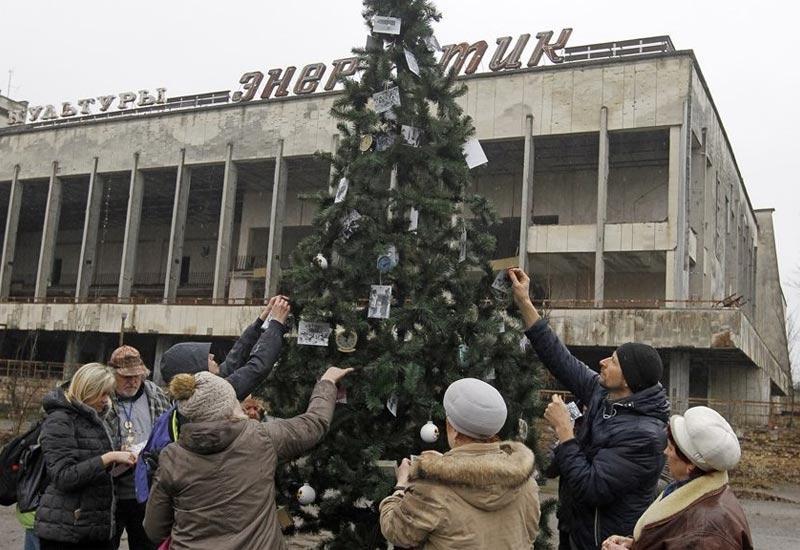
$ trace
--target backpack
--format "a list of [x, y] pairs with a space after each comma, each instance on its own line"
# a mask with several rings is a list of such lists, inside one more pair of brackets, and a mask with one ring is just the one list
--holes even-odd
[[24, 513], [36, 510], [39, 506], [41, 498], [48, 484], [44, 455], [41, 446], [38, 442], [23, 451], [20, 461], [20, 470], [17, 491], [17, 506], [20, 512]]
[[177, 440], [179, 430], [177, 409], [174, 404], [158, 418], [154, 424], [150, 435], [136, 462], [134, 476], [134, 485], [136, 497], [139, 503], [144, 503], [148, 500], [154, 474], [158, 467], [158, 460], [160, 452], [169, 444]]
[[0, 453], [0, 505], [9, 506], [17, 503], [18, 497], [18, 488], [22, 466], [21, 461], [25, 452], [34, 445], [38, 446], [38, 442], [43, 420], [39, 420], [26, 432], [13, 439], [5, 445]]

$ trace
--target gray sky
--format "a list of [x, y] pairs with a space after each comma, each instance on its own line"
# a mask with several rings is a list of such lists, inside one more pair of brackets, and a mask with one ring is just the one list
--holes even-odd
[[[242, 72], [321, 62], [347, 56], [351, 47], [365, 43], [360, 0], [313, 0], [212, 2], [182, 0], [140, 1], [127, 4], [97, 0], [28, 0], [11, 12], [5, 7], [0, 40], [0, 88], [6, 96], [7, 70], [14, 69], [11, 96], [39, 105], [165, 85], [170, 96], [237, 88]], [[789, 306], [800, 309], [800, 292], [788, 287], [791, 280], [800, 282], [800, 247], [796, 242], [800, 227], [800, 200], [789, 200], [797, 183], [797, 132], [800, 116], [800, 70], [790, 54], [797, 46], [794, 37], [799, 9], [792, 2], [730, 0], [726, 3], [698, 0], [672, 0], [668, 2], [646, 2], [639, 0], [538, 2], [529, 0], [439, 0], [436, 4], [445, 16], [435, 29], [440, 42], [484, 39], [493, 47], [496, 37], [549, 30], [573, 27], [570, 45], [670, 34], [677, 49], [694, 49], [730, 138], [754, 208], [774, 207], [780, 269]]]

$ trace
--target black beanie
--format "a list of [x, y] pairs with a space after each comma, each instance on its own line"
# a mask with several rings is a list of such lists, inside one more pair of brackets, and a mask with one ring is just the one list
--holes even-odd
[[631, 391], [635, 393], [658, 383], [663, 373], [663, 367], [661, 359], [657, 351], [652, 347], [646, 344], [628, 342], [618, 347], [616, 353], [626, 382]]

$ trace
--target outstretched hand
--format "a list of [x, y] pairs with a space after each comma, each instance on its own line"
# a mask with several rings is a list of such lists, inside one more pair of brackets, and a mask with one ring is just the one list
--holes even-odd
[[350, 373], [355, 369], [349, 368], [343, 369], [336, 367], [329, 367], [326, 371], [321, 378], [321, 380], [327, 380], [332, 382], [337, 385], [339, 381]]
[[276, 295], [270, 298], [258, 317], [263, 321], [266, 321], [272, 311], [276, 301], [279, 299], [282, 299], [288, 302], [288, 297], [284, 295]]
[[519, 310], [524, 320], [526, 330], [531, 327], [534, 323], [540, 319], [540, 315], [534, 306], [529, 295], [530, 279], [526, 272], [519, 268], [510, 268], [507, 272], [508, 278], [511, 282], [513, 299]]

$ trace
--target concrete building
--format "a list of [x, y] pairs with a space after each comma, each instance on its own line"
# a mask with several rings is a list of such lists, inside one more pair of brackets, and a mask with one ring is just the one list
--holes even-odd
[[[489, 198], [501, 216], [497, 258], [518, 255], [534, 278], [535, 292], [566, 344], [592, 365], [626, 340], [644, 341], [658, 347], [668, 367], [666, 383], [676, 409], [685, 408], [690, 398], [765, 401], [791, 391], [783, 299], [780, 288], [770, 210], [753, 210], [720, 116], [692, 51], [675, 51], [666, 36], [654, 46], [623, 55], [614, 47], [595, 60], [597, 47], [566, 48], [571, 57], [558, 64], [464, 76], [469, 91], [460, 102], [472, 118], [490, 163], [473, 170], [475, 189]], [[329, 167], [312, 155], [335, 147], [337, 130], [329, 112], [337, 91], [246, 102], [229, 102], [225, 91], [223, 103], [187, 108], [170, 100], [156, 110], [130, 110], [111, 116], [88, 116], [0, 128], [0, 227], [4, 228], [0, 284], [0, 324], [7, 324], [1, 357], [73, 362], [106, 359], [121, 334], [152, 364], [169, 345], [182, 339], [229, 339], [257, 315], [260, 300], [274, 289], [296, 243], [310, 232], [314, 206], [300, 196], [329, 186]]]
[[8, 126], [9, 116], [9, 112], [19, 111], [27, 109], [27, 103], [15, 101], [1, 94], [0, 95], [0, 128]]

